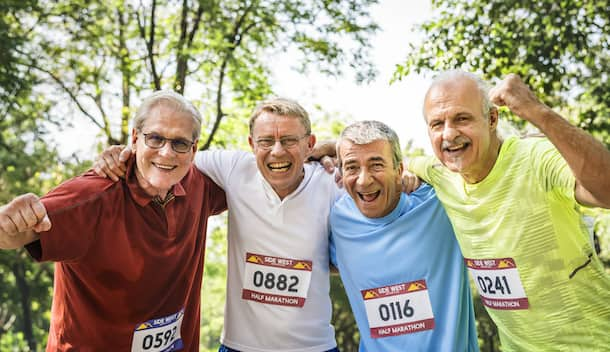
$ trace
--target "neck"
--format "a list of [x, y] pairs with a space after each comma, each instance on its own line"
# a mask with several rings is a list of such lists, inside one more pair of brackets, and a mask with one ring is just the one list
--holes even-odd
[[493, 168], [496, 162], [501, 148], [502, 142], [497, 136], [494, 136], [490, 144], [490, 146], [484, 162], [482, 166], [477, 170], [461, 174], [466, 183], [473, 184], [480, 182], [486, 178], [489, 174]]
[[144, 191], [144, 192], [150, 196], [159, 198], [162, 200], [166, 199], [170, 190], [171, 189], [160, 189], [150, 184], [141, 173], [138, 169], [136, 165], [134, 165], [136, 178], [140, 186]]

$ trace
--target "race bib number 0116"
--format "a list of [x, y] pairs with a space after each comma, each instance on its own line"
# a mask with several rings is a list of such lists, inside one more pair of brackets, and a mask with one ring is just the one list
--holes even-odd
[[180, 334], [182, 321], [184, 314], [184, 308], [180, 312], [161, 318], [152, 319], [143, 323], [138, 324], [135, 330], [132, 342], [131, 352], [163, 352], [176, 351], [183, 348], [183, 342]]
[[410, 282], [364, 290], [361, 291], [364, 302], [370, 328], [371, 338], [377, 338], [406, 334], [433, 329], [435, 324], [427, 286], [425, 280]]
[[301, 260], [268, 256], [257, 254], [247, 253], [245, 260], [245, 268], [244, 287], [242, 291], [242, 298], [248, 300], [269, 304], [299, 307], [303, 307], [305, 303], [311, 279], [312, 267], [312, 262], [307, 260]]
[[465, 258], [465, 262], [474, 280], [483, 303], [487, 307], [500, 310], [515, 310], [528, 309], [529, 303], [523, 287], [515, 261], [511, 258], [489, 259], [471, 259]]

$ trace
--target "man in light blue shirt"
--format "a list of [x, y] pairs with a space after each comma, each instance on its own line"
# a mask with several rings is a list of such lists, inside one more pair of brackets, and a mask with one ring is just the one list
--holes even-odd
[[360, 331], [360, 351], [478, 351], [478, 345], [472, 299], [465, 265], [450, 223], [431, 186], [424, 185], [410, 195], [402, 193], [401, 181], [402, 169], [400, 147], [396, 133], [383, 123], [375, 121], [362, 121], [349, 126], [342, 132], [337, 148], [343, 184], [348, 193], [335, 203], [331, 211], [331, 261], [338, 268]]

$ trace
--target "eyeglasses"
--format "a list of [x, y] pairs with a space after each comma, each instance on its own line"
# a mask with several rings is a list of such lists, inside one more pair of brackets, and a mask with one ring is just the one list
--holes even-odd
[[258, 147], [265, 150], [269, 150], [273, 148], [278, 141], [284, 149], [288, 149], [294, 147], [304, 138], [310, 135], [305, 135], [301, 137], [291, 136], [283, 137], [278, 140], [271, 138], [261, 138], [256, 140], [255, 142]]
[[154, 149], [158, 149], [163, 148], [167, 140], [169, 141], [173, 150], [178, 153], [188, 153], [194, 143], [195, 142], [180, 138], [174, 139], [166, 138], [158, 134], [154, 133], [142, 133], [144, 136], [144, 141], [147, 146]]

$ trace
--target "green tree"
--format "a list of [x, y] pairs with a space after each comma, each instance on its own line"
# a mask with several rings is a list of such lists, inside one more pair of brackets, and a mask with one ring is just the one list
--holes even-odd
[[422, 35], [422, 41], [412, 45], [404, 63], [398, 66], [395, 77], [400, 78], [412, 72], [434, 71], [460, 67], [467, 70], [480, 72], [487, 78], [503, 77], [508, 73], [518, 73], [550, 106], [559, 107], [571, 106], [572, 121], [610, 146], [610, 80], [608, 76], [610, 69], [610, 1], [554, 0], [523, 1], [515, 0], [432, 0], [433, 17], [416, 28]]

